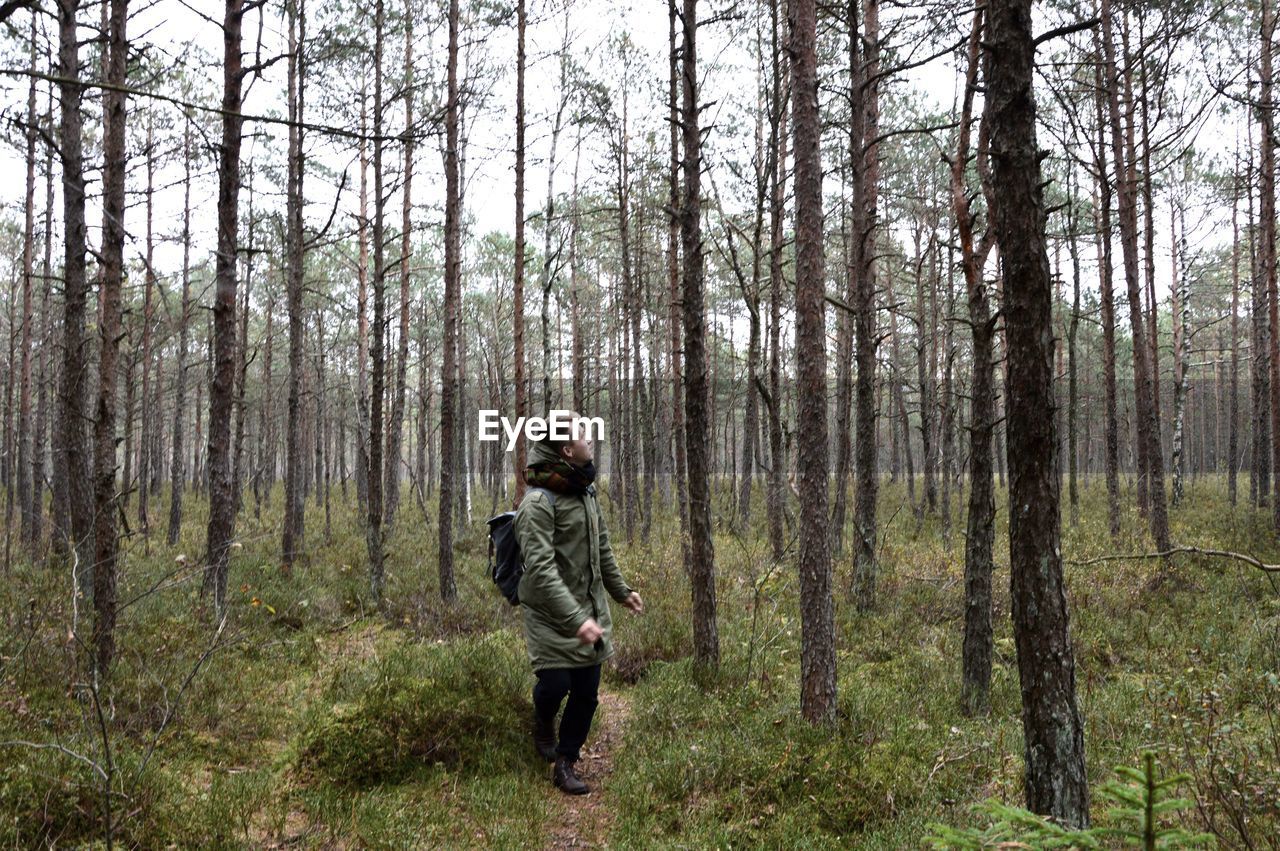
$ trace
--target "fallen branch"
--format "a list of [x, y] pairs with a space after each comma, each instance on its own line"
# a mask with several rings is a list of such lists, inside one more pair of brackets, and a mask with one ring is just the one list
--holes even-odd
[[1224, 558], [1240, 561], [1268, 574], [1280, 574], [1280, 564], [1267, 564], [1254, 557], [1244, 554], [1227, 551], [1187, 546], [1182, 546], [1155, 553], [1128, 554], [1105, 556], [1084, 560], [1065, 560], [1067, 564], [1074, 566], [1085, 566], [1109, 561], [1165, 559], [1174, 554], [1190, 554]]

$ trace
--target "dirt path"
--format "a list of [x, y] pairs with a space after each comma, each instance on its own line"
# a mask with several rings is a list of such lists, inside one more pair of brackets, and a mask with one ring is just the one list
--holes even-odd
[[549, 794], [554, 794], [549, 821], [552, 829], [543, 848], [549, 849], [608, 848], [615, 809], [608, 787], [614, 764], [614, 751], [621, 738], [631, 711], [630, 696], [624, 692], [602, 690], [591, 733], [576, 766], [577, 772], [590, 788], [589, 794], [579, 796], [567, 795], [549, 785]]

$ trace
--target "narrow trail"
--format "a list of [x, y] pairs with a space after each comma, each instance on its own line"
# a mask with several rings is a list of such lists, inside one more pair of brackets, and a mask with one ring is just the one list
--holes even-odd
[[554, 795], [549, 821], [550, 832], [543, 847], [549, 851], [557, 849], [608, 848], [616, 808], [608, 788], [614, 765], [615, 748], [620, 743], [631, 712], [630, 695], [625, 692], [602, 690], [591, 733], [576, 766], [577, 772], [591, 790], [587, 795], [566, 795], [549, 784], [549, 794]]

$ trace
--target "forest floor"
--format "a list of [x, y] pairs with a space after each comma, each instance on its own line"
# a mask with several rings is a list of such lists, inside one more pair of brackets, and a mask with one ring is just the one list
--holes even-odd
[[[839, 721], [831, 728], [813, 729], [799, 716], [799, 620], [792, 552], [775, 564], [762, 531], [718, 528], [715, 541], [721, 667], [711, 682], [696, 679], [690, 663], [690, 601], [673, 510], [658, 511], [646, 543], [638, 527], [629, 545], [619, 515], [609, 525], [624, 575], [646, 598], [644, 616], [615, 608], [615, 656], [606, 667], [597, 718], [580, 767], [593, 793], [577, 799], [558, 792], [531, 745], [528, 724], [532, 682], [517, 616], [486, 579], [483, 512], [459, 530], [455, 552], [459, 599], [451, 607], [438, 600], [434, 512], [406, 505], [390, 540], [385, 604], [380, 612], [370, 599], [355, 505], [335, 503], [328, 535], [322, 509], [308, 501], [308, 558], [286, 576], [277, 562], [280, 496], [239, 520], [226, 627], [216, 631], [191, 558], [203, 541], [206, 504], [189, 494], [181, 537], [174, 547], [136, 535], [125, 543], [117, 662], [96, 696], [79, 673], [87, 604], [71, 599], [66, 567], [18, 560], [0, 586], [0, 847], [102, 846], [108, 832], [119, 847], [318, 848], [530, 848], [767, 847], [915, 849], [947, 828], [982, 831], [997, 820], [985, 802], [1022, 803], [1020, 700], [1008, 605], [1007, 528], [997, 529], [994, 672], [990, 716], [966, 719], [957, 706], [963, 613], [963, 499], [954, 494], [949, 527], [938, 514], [914, 517], [902, 486], [884, 485], [879, 601], [872, 612], [857, 612], [845, 595], [851, 569], [847, 552], [836, 559]], [[1179, 556], [1168, 577], [1156, 561], [1078, 562], [1151, 549], [1136, 512], [1125, 510], [1121, 540], [1109, 540], [1101, 483], [1084, 489], [1079, 523], [1063, 522], [1063, 546], [1095, 824], [1115, 824], [1104, 788], [1151, 751], [1162, 774], [1186, 773], [1175, 790], [1188, 804], [1162, 817], [1167, 824], [1214, 835], [1220, 848], [1280, 849], [1280, 588], [1261, 572], [1238, 562]], [[1172, 515], [1175, 542], [1280, 560], [1268, 513], [1228, 505], [1221, 482], [1200, 479]], [[717, 515], [732, 516], [732, 489], [716, 492]]]

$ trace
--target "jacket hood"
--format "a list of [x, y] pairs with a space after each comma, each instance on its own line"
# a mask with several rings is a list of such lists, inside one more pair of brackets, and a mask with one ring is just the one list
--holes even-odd
[[542, 441], [529, 441], [529, 455], [527, 463], [531, 465], [539, 463], [555, 462], [561, 458], [549, 441], [544, 440]]

